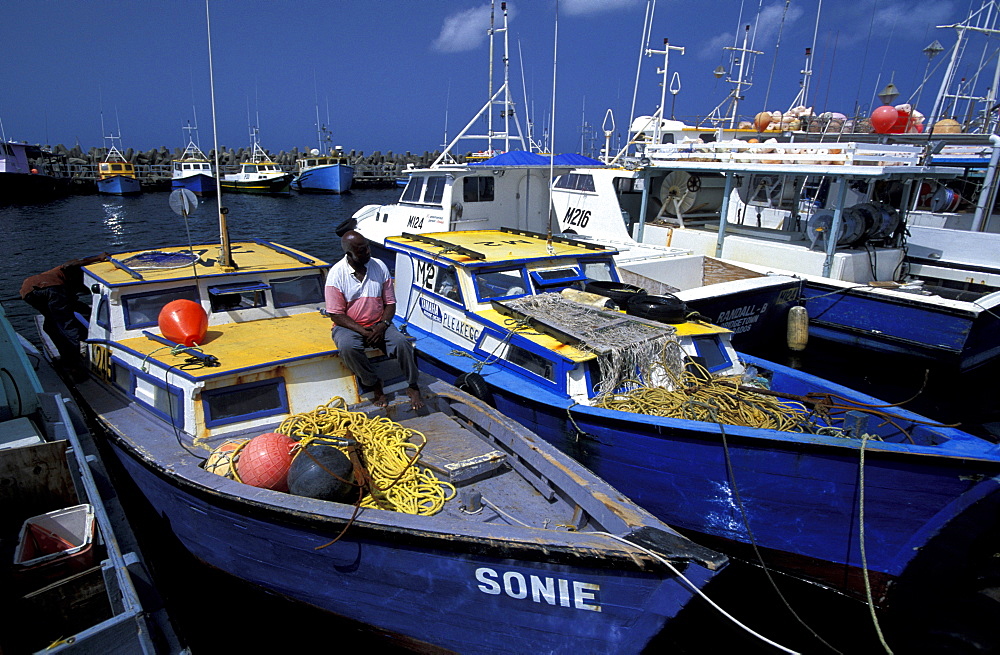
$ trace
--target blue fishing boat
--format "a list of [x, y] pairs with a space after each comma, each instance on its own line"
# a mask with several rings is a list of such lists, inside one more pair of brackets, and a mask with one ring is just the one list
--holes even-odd
[[96, 186], [99, 193], [114, 195], [133, 195], [141, 192], [141, 186], [136, 174], [134, 165], [126, 159], [112, 141], [104, 160], [98, 163]]
[[0, 449], [0, 534], [6, 559], [0, 570], [0, 606], [4, 607], [5, 627], [0, 633], [0, 648], [5, 652], [93, 653], [98, 652], [163, 653], [183, 652], [168, 617], [149, 580], [144, 560], [92, 437], [69, 391], [34, 346], [16, 333], [0, 307]]
[[342, 149], [338, 146], [337, 150], [325, 155], [321, 155], [319, 149], [313, 149], [309, 156], [296, 160], [297, 175], [293, 181], [293, 187], [302, 192], [331, 193], [347, 193], [351, 188], [353, 181], [354, 169], [343, 154]]
[[[200, 149], [193, 138], [190, 138], [180, 158], [172, 161], [171, 172], [171, 189], [188, 189], [197, 196], [211, 196], [216, 194], [217, 190], [215, 174], [212, 165], [207, 157]], [[188, 126], [184, 130], [191, 130], [195, 129]]]
[[[318, 310], [330, 264], [300, 251], [266, 241], [223, 242], [117, 254], [84, 270], [85, 284], [95, 292], [88, 337], [91, 378], [75, 387], [84, 405], [106, 432], [112, 449], [153, 508], [184, 547], [202, 562], [270, 591], [367, 624], [411, 644], [467, 652], [493, 652], [501, 642], [507, 652], [638, 652], [725, 565], [725, 557], [695, 544], [645, 512], [565, 455], [475, 398], [430, 377], [421, 381], [426, 408], [414, 412], [395, 361], [373, 351], [390, 397], [389, 408], [376, 407], [341, 360], [330, 337], [331, 321]], [[250, 478], [251, 451], [262, 437], [308, 449], [324, 444], [359, 462], [347, 497], [297, 490], [289, 469], [287, 486]], [[381, 435], [396, 438], [395, 449], [379, 455], [372, 449]]]
[[[822, 379], [733, 350], [730, 331], [686, 319], [669, 297], [641, 296], [623, 313], [605, 309], [604, 298], [582, 291], [590, 281], [619, 282], [613, 249], [511, 229], [388, 236], [384, 245], [396, 254], [397, 320], [414, 339], [423, 369], [477, 395], [573, 456], [663, 520], [733, 555], [825, 585], [884, 607], [892, 600], [926, 598], [930, 590], [972, 576], [972, 569], [990, 561], [1000, 502], [1000, 446]], [[757, 415], [752, 421], [723, 412], [728, 408]]]

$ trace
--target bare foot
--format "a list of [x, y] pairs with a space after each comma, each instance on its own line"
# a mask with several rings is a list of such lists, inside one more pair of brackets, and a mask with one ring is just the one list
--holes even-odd
[[418, 388], [407, 387], [406, 392], [410, 399], [411, 407], [414, 411], [419, 410], [425, 406]]
[[385, 408], [388, 404], [388, 400], [384, 392], [383, 387], [380, 380], [375, 386], [373, 390], [373, 398], [372, 403], [377, 407]]

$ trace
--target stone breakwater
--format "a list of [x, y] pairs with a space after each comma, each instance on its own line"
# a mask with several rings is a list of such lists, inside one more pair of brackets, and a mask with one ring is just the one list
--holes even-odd
[[[351, 165], [364, 165], [395, 164], [401, 167], [411, 164], [415, 166], [427, 166], [441, 153], [426, 151], [420, 155], [409, 152], [399, 153], [376, 151], [368, 156], [363, 152], [353, 150], [342, 153]], [[55, 160], [73, 166], [94, 166], [106, 157], [107, 149], [94, 147], [84, 152], [78, 145], [70, 148], [60, 144], [55, 146], [41, 146], [43, 152], [48, 154], [48, 159]], [[141, 152], [128, 147], [122, 151], [123, 156], [130, 162], [138, 166], [169, 166], [173, 160], [181, 158], [184, 149], [162, 147]], [[233, 149], [222, 147], [219, 154], [219, 165], [224, 166], [234, 166], [250, 158], [251, 148]], [[287, 151], [283, 150], [275, 154], [264, 149], [270, 158], [281, 166], [293, 167], [297, 159], [307, 156], [309, 149], [300, 151], [297, 147]], [[205, 152], [210, 160], [214, 160], [214, 150], [210, 150]]]

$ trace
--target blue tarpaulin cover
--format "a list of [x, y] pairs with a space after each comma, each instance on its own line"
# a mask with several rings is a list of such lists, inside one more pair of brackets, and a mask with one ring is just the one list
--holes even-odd
[[563, 153], [555, 156], [554, 161], [555, 165], [590, 166], [604, 166], [603, 162], [593, 158], [574, 153]]
[[549, 158], [547, 157], [526, 151], [511, 151], [494, 156], [484, 161], [471, 164], [473, 166], [537, 166], [549, 164]]

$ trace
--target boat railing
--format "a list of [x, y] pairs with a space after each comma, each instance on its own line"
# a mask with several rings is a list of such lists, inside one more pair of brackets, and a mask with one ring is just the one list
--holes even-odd
[[906, 144], [877, 144], [833, 142], [800, 143], [794, 142], [777, 143], [773, 142], [752, 143], [743, 140], [704, 143], [664, 144], [647, 146], [643, 154], [650, 163], [682, 161], [753, 164], [788, 164], [863, 166], [917, 166], [921, 164], [922, 148]]

